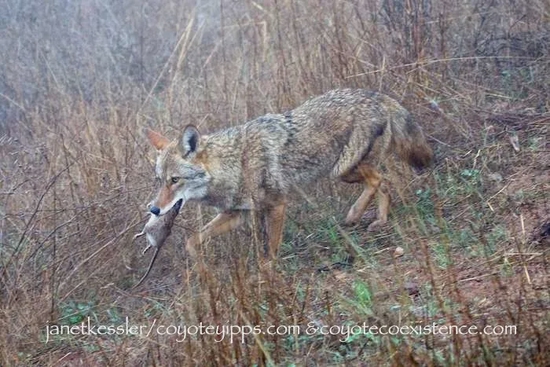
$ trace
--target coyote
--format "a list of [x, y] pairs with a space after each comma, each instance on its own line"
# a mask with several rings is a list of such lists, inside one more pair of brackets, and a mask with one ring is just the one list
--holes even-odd
[[385, 94], [359, 89], [339, 89], [310, 99], [298, 107], [283, 114], [268, 114], [240, 125], [207, 135], [201, 135], [195, 125], [187, 125], [178, 141], [172, 141], [151, 130], [147, 131], [149, 141], [157, 149], [156, 174], [161, 186], [158, 196], [149, 204], [150, 213], [159, 216], [165, 215], [178, 201], [195, 201], [215, 207], [219, 213], [211, 222], [187, 240], [186, 247], [191, 256], [195, 254], [195, 247], [208, 238], [222, 234], [239, 226], [251, 212], [259, 216], [264, 236], [266, 254], [275, 259], [281, 241], [288, 194], [294, 189], [327, 176], [349, 183], [362, 183], [366, 187], [348, 213], [344, 223], [353, 224], [359, 221], [373, 197], [378, 194], [378, 218], [367, 228], [372, 231], [386, 222], [390, 204], [390, 196], [377, 167], [393, 152], [415, 169], [419, 171], [431, 163], [433, 154], [418, 124], [414, 122], [408, 111], [395, 100]]

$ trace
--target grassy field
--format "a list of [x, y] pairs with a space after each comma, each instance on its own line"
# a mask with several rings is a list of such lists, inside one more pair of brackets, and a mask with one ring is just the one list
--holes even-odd
[[[550, 4], [543, 0], [449, 0], [303, 1], [294, 0], [238, 1], [117, 1], [5, 0], [0, 19], [0, 366], [519, 366], [550, 366], [550, 283], [549, 272], [550, 216]], [[358, 227], [343, 227], [344, 215], [362, 188], [324, 180], [291, 198], [279, 260], [273, 268], [258, 266], [260, 243], [249, 227], [209, 241], [201, 249], [202, 267], [185, 255], [184, 240], [214, 215], [213, 209], [192, 204], [184, 207], [151, 275], [138, 289], [131, 289], [146, 270], [150, 256], [141, 256], [143, 241], [131, 241], [147, 218], [145, 206], [154, 194], [154, 152], [142, 131], [147, 126], [176, 139], [186, 124], [193, 123], [206, 132], [241, 123], [263, 114], [287, 111], [313, 96], [337, 87], [358, 87], [390, 93], [406, 106], [422, 126], [436, 155], [432, 168], [417, 176], [399, 161], [389, 160], [386, 167], [393, 203], [388, 225], [375, 234], [365, 231], [375, 214], [369, 210]], [[450, 325], [476, 327], [478, 332], [448, 334], [443, 328]], [[417, 327], [433, 328], [417, 334]]]

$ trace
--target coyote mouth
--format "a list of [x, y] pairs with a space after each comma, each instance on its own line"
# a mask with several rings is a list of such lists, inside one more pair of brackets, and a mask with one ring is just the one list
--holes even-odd
[[183, 203], [183, 199], [181, 199], [177, 201], [173, 206], [171, 210], [173, 209], [174, 210], [179, 213], [179, 211], [181, 208]]

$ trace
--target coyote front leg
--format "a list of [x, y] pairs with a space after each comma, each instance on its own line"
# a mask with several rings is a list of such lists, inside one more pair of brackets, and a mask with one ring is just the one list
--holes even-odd
[[267, 213], [267, 225], [268, 237], [267, 241], [269, 256], [272, 260], [276, 259], [279, 247], [282, 241], [286, 207], [286, 202], [283, 202], [270, 209]]
[[343, 181], [352, 183], [357, 182], [362, 182], [366, 185], [363, 192], [350, 209], [345, 220], [346, 224], [353, 224], [359, 222], [368, 205], [372, 200], [375, 194], [378, 194], [378, 219], [369, 225], [367, 230], [372, 231], [376, 229], [387, 222], [390, 202], [390, 196], [383, 182], [383, 176], [375, 169], [366, 163], [361, 163], [356, 169], [348, 173], [342, 177]]
[[244, 220], [242, 211], [230, 211], [228, 212], [224, 212], [219, 214], [198, 233], [189, 238], [186, 244], [186, 249], [191, 256], [192, 257], [196, 257], [196, 247], [206, 240], [207, 238], [214, 237], [232, 230], [232, 229], [236, 228], [242, 224]]

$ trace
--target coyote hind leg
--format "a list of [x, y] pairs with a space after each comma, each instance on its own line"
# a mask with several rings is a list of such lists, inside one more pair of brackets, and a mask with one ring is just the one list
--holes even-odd
[[342, 181], [349, 183], [365, 183], [365, 188], [360, 196], [352, 206], [349, 211], [346, 217], [345, 223], [349, 225], [358, 223], [361, 217], [376, 194], [378, 194], [378, 219], [369, 225], [368, 229], [369, 231], [378, 229], [382, 225], [386, 223], [390, 204], [390, 196], [383, 182], [382, 175], [373, 167], [366, 163], [362, 162], [354, 169], [341, 177]]

